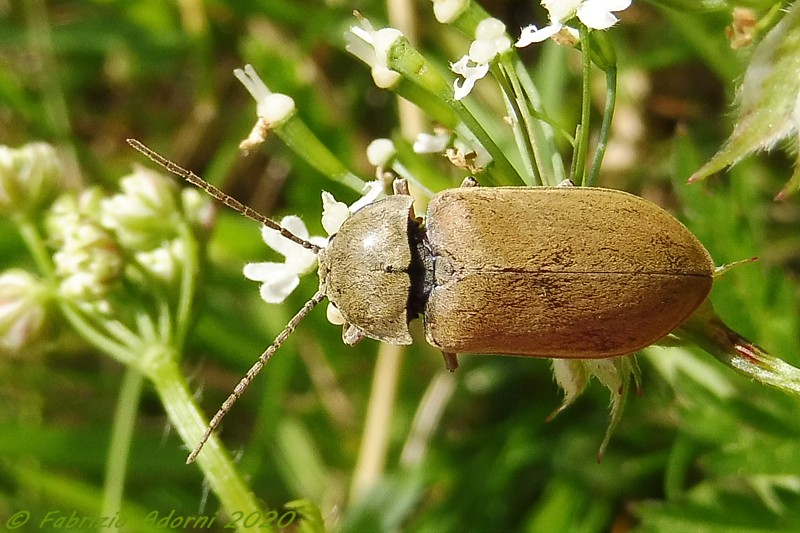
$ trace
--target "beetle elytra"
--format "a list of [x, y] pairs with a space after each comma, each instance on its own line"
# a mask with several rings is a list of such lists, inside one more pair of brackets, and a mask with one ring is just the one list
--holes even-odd
[[216, 198], [318, 254], [319, 290], [289, 323], [248, 372], [211, 421], [201, 442], [188, 458], [193, 461], [216, 426], [282, 342], [312, 308], [328, 297], [344, 318], [343, 341], [351, 345], [366, 337], [394, 344], [411, 344], [408, 322], [422, 315], [427, 342], [443, 351], [448, 370], [457, 368], [456, 353], [499, 354], [560, 358], [603, 358], [631, 353], [653, 343], [680, 325], [708, 297], [715, 267], [706, 249], [679, 221], [658, 206], [636, 196], [616, 190], [589, 188], [464, 187], [440, 192], [429, 202], [425, 224], [417, 218], [403, 182], [396, 182], [394, 195], [372, 203], [350, 215], [324, 249], [299, 238], [134, 140], [128, 140], [132, 146], [177, 175], [202, 188]]

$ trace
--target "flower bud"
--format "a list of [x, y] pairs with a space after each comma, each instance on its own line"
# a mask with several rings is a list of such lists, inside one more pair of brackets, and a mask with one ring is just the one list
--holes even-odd
[[389, 52], [396, 42], [403, 37], [402, 31], [392, 28], [384, 28], [376, 31], [368, 20], [362, 19], [359, 26], [352, 27], [346, 35], [347, 44], [346, 49], [371, 67], [373, 80], [378, 88], [392, 89], [400, 82], [401, 74], [389, 68]]
[[91, 187], [76, 194], [72, 192], [64, 194], [53, 202], [47, 214], [46, 223], [48, 238], [51, 244], [61, 247], [65, 238], [65, 232], [83, 220], [91, 220], [98, 223], [101, 211], [101, 202], [103, 198], [103, 194], [99, 187]]
[[202, 193], [196, 189], [192, 188], [184, 188], [181, 192], [181, 202], [184, 215], [188, 222], [193, 226], [201, 229], [210, 230], [214, 220], [214, 211], [213, 204], [210, 200], [208, 195]]
[[0, 145], [0, 213], [5, 214], [15, 213], [22, 214], [29, 214], [48, 206], [57, 193], [63, 176], [63, 167], [53, 147], [45, 143], [31, 143], [16, 149]]
[[101, 222], [102, 226], [115, 232], [121, 244], [134, 250], [149, 250], [159, 246], [176, 235], [176, 227], [180, 220], [175, 184], [165, 176], [138, 166], [133, 173], [121, 180], [122, 192], [102, 201], [101, 205], [102, 209]]
[[165, 243], [161, 246], [149, 251], [140, 252], [135, 255], [136, 259], [142, 267], [155, 277], [168, 284], [173, 283], [177, 278], [178, 274], [183, 266], [182, 258], [186, 257], [186, 251], [182, 240], [177, 239]]
[[43, 328], [46, 316], [46, 304], [48, 297], [47, 289], [41, 282], [28, 272], [20, 269], [13, 269], [0, 274], [0, 348], [4, 351], [17, 352], [36, 341]]
[[103, 228], [91, 221], [85, 219], [64, 228], [62, 246], [53, 256], [57, 276], [61, 279], [60, 291], [63, 296], [80, 301], [95, 301], [104, 297], [113, 283], [117, 281], [123, 274], [124, 263], [122, 254], [115, 239]]
[[433, 10], [435, 17], [438, 22], [448, 24], [454, 22], [467, 8], [469, 4], [468, 0], [433, 0]]
[[394, 144], [390, 139], [384, 138], [380, 138], [372, 141], [368, 146], [366, 152], [367, 158], [370, 164], [377, 167], [386, 167], [396, 155], [396, 148]]

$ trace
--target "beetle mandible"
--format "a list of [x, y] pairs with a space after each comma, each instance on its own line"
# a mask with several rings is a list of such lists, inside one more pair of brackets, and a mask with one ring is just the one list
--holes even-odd
[[395, 194], [363, 207], [346, 219], [324, 249], [304, 240], [133, 139], [127, 142], [157, 163], [245, 215], [273, 229], [318, 255], [319, 288], [253, 365], [209, 423], [207, 430], [186, 462], [192, 462], [225, 414], [306, 314], [327, 297], [344, 317], [343, 341], [351, 345], [366, 337], [393, 344], [411, 344], [408, 322], [422, 315], [427, 342], [441, 350], [448, 370], [457, 369], [457, 353], [496, 354], [558, 358], [604, 358], [631, 353], [653, 343], [679, 326], [708, 296], [715, 267], [706, 249], [677, 219], [651, 202], [618, 190], [576, 187], [479, 187], [469, 178], [460, 188], [441, 191], [429, 202], [424, 223], [414, 212], [413, 201], [403, 180], [395, 181]]

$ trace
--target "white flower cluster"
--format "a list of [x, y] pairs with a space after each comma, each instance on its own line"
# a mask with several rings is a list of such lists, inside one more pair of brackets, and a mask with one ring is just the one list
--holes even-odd
[[[605, 30], [614, 25], [618, 20], [614, 13], [628, 8], [631, 4], [631, 0], [542, 0], [542, 4], [548, 12], [550, 24], [542, 28], [532, 25], [522, 28], [520, 37], [515, 44], [516, 47], [524, 47], [534, 43], [539, 43], [551, 38], [560, 42], [576, 43], [579, 39], [578, 31], [565, 23], [576, 17], [588, 28], [594, 30]], [[505, 31], [503, 23], [493, 18], [487, 18], [479, 23], [476, 29], [475, 38], [470, 47], [469, 53], [456, 62], [451, 64], [451, 70], [463, 78], [455, 81], [453, 86], [455, 99], [460, 100], [469, 94], [478, 80], [486, 76], [489, 70], [490, 62], [510, 48], [511, 42]]]
[[497, 56], [511, 49], [511, 41], [505, 32], [505, 25], [496, 18], [487, 18], [480, 22], [476, 28], [475, 39], [470, 46], [469, 53], [455, 63], [451, 64], [451, 69], [464, 78], [463, 84], [457, 79], [454, 85], [454, 98], [459, 101], [470, 93], [476, 81], [484, 77], [488, 72], [490, 62]]
[[47, 221], [49, 240], [58, 247], [53, 257], [56, 273], [61, 281], [59, 290], [63, 296], [94, 305], [107, 306], [103, 301], [110, 286], [123, 276], [131, 258], [142, 268], [131, 269], [131, 273], [141, 276], [143, 271], [168, 284], [176, 280], [186, 253], [178, 231], [179, 224], [187, 223], [193, 226], [207, 225], [211, 215], [210, 201], [193, 189], [184, 189], [180, 192], [171, 180], [157, 173], [142, 167], [136, 167], [134, 171], [119, 182], [121, 191], [106, 198], [98, 188], [86, 189], [80, 195], [68, 194], [61, 197], [51, 206]]
[[627, 9], [631, 4], [631, 0], [543, 0], [542, 4], [548, 11], [550, 24], [542, 28], [531, 25], [522, 29], [521, 36], [515, 46], [523, 47], [533, 43], [538, 43], [560, 34], [564, 34], [567, 39], [577, 43], [578, 37], [578, 31], [564, 23], [576, 16], [588, 29], [605, 30], [617, 23], [618, 19], [613, 13]]

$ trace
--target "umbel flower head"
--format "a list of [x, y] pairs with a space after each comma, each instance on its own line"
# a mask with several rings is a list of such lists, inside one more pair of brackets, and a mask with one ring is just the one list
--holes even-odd
[[59, 291], [63, 297], [79, 301], [96, 303], [103, 299], [113, 284], [121, 278], [124, 267], [123, 252], [117, 240], [111, 231], [101, 225], [101, 205], [104, 199], [100, 188], [94, 187], [85, 190], [78, 194], [68, 192], [56, 200], [49, 209], [46, 221], [49, 241], [58, 248], [52, 256], [56, 275], [60, 281]]
[[456, 100], [460, 100], [470, 93], [475, 83], [488, 73], [490, 62], [499, 55], [511, 49], [511, 41], [505, 31], [505, 25], [499, 20], [491, 17], [483, 20], [476, 26], [475, 39], [470, 46], [469, 53], [455, 63], [451, 64], [451, 70], [464, 78], [463, 82], [457, 79], [454, 84], [454, 96]]

